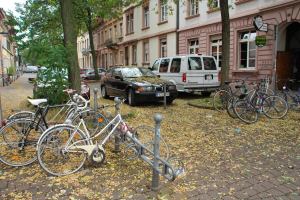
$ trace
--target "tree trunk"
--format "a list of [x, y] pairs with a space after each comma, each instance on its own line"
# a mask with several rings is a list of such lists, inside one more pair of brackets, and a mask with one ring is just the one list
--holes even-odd
[[92, 16], [90, 7], [87, 5], [86, 9], [87, 13], [87, 22], [86, 24], [89, 36], [90, 45], [92, 57], [93, 62], [93, 66], [95, 73], [95, 79], [98, 80], [99, 80], [99, 76], [98, 72], [97, 63], [96, 54], [94, 44], [93, 35], [92, 20]]
[[69, 67], [68, 69], [70, 85], [71, 88], [77, 90], [79, 93], [81, 90], [81, 84], [79, 66], [78, 62], [77, 47], [77, 37], [78, 29], [76, 25], [77, 23], [75, 19], [74, 13], [75, 13], [73, 5], [73, 0], [60, 0], [62, 22], [64, 35], [64, 44], [66, 48], [67, 54], [67, 59]]
[[228, 0], [220, 0], [221, 17], [222, 21], [222, 59], [221, 78], [221, 84], [223, 87], [225, 80], [226, 82], [229, 78], [229, 71], [230, 47], [230, 22], [229, 15]]

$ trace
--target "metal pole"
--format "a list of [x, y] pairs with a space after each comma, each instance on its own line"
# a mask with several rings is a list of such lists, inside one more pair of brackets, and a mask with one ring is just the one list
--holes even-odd
[[0, 127], [2, 126], [3, 114], [2, 105], [1, 98], [1, 94], [0, 96], [0, 124], [1, 122]]
[[[120, 151], [120, 139], [118, 135], [116, 133], [115, 136], [115, 142], [114, 151], [115, 153], [119, 153]], [[115, 115], [121, 114], [120, 113], [120, 108], [121, 100], [117, 97], [114, 98], [115, 104]]]
[[159, 155], [159, 151], [160, 135], [160, 128], [162, 119], [162, 115], [158, 114], [155, 114], [154, 118], [155, 124], [155, 131], [154, 144], [153, 148], [154, 156], [153, 168], [152, 181], [152, 185], [151, 189], [154, 191], [157, 191], [159, 188], [159, 173], [157, 170], [159, 167], [158, 159]]
[[166, 84], [165, 82], [163, 86], [164, 94], [164, 109], [166, 109], [166, 100], [167, 102], [166, 93]]
[[98, 109], [98, 104], [97, 99], [98, 89], [96, 88], [94, 88], [93, 92], [94, 90], [94, 111], [96, 112]]

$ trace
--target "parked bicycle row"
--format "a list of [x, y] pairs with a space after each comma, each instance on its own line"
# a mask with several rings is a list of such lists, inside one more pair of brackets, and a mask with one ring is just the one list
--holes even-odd
[[[154, 135], [153, 128], [148, 126], [140, 126], [134, 129], [128, 126], [120, 114], [120, 105], [125, 101], [117, 97], [114, 105], [103, 105], [95, 108], [91, 108], [88, 100], [79, 95], [73, 90], [68, 89], [64, 91], [69, 94], [69, 100], [66, 104], [49, 106], [46, 99], [27, 99], [31, 104], [36, 107], [36, 112], [26, 111], [21, 111], [10, 116], [2, 124], [0, 131], [0, 161], [11, 166], [17, 167], [29, 165], [37, 160], [42, 168], [49, 174], [57, 176], [65, 175], [74, 173], [80, 170], [88, 158], [90, 164], [97, 165], [102, 165], [105, 159], [105, 146], [112, 138], [117, 139], [124, 144], [127, 153], [131, 152], [130, 158], [141, 157], [148, 161], [150, 165], [153, 165], [153, 160], [157, 159], [160, 166], [164, 166], [162, 170], [157, 169], [165, 176], [172, 180], [178, 175], [169, 162], [174, 161], [170, 156], [168, 146], [161, 136], [160, 139], [160, 153], [158, 157], [154, 155], [154, 149], [153, 141]], [[57, 113], [49, 120], [46, 119], [50, 109], [58, 109]], [[115, 107], [115, 117], [106, 110], [111, 107]], [[59, 121], [54, 125], [54, 121]]]
[[[271, 119], [280, 119], [285, 117], [289, 109], [299, 109], [300, 105], [300, 94], [292, 94], [285, 84], [280, 92], [271, 90], [269, 86], [269, 79], [264, 79], [257, 83], [248, 83], [244, 80], [232, 82], [225, 82], [225, 86], [218, 90], [213, 97], [214, 108], [219, 111], [226, 110], [230, 117], [234, 118], [238, 118], [244, 122], [249, 124], [254, 123], [258, 120], [261, 115], [265, 115], [267, 117]], [[288, 97], [292, 97], [292, 101], [288, 101]]]

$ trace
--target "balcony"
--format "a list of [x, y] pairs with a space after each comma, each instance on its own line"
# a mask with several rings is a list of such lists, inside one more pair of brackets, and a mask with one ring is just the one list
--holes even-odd
[[91, 49], [89, 48], [83, 48], [82, 47], [81, 52], [83, 55], [88, 55], [91, 51]]
[[104, 44], [107, 48], [112, 49], [117, 49], [118, 45], [116, 41], [112, 39], [107, 39]]

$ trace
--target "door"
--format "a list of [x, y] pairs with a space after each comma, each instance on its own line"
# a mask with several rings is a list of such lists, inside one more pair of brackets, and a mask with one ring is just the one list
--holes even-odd
[[292, 68], [290, 67], [291, 65], [292, 56], [290, 52], [277, 52], [277, 64], [276, 68], [277, 82], [278, 80], [277, 85], [278, 89], [280, 89], [282, 88], [284, 83], [285, 83], [285, 80], [290, 79], [288, 78], [292, 77]]
[[200, 87], [203, 85], [204, 79], [204, 75], [203, 70], [202, 61], [200, 56], [197, 56], [193, 57], [188, 57], [187, 62], [187, 67], [186, 82], [186, 86], [191, 87]]
[[203, 61], [204, 75], [203, 84], [206, 88], [207, 87], [219, 86], [218, 71], [217, 65], [214, 57], [202, 57]]

